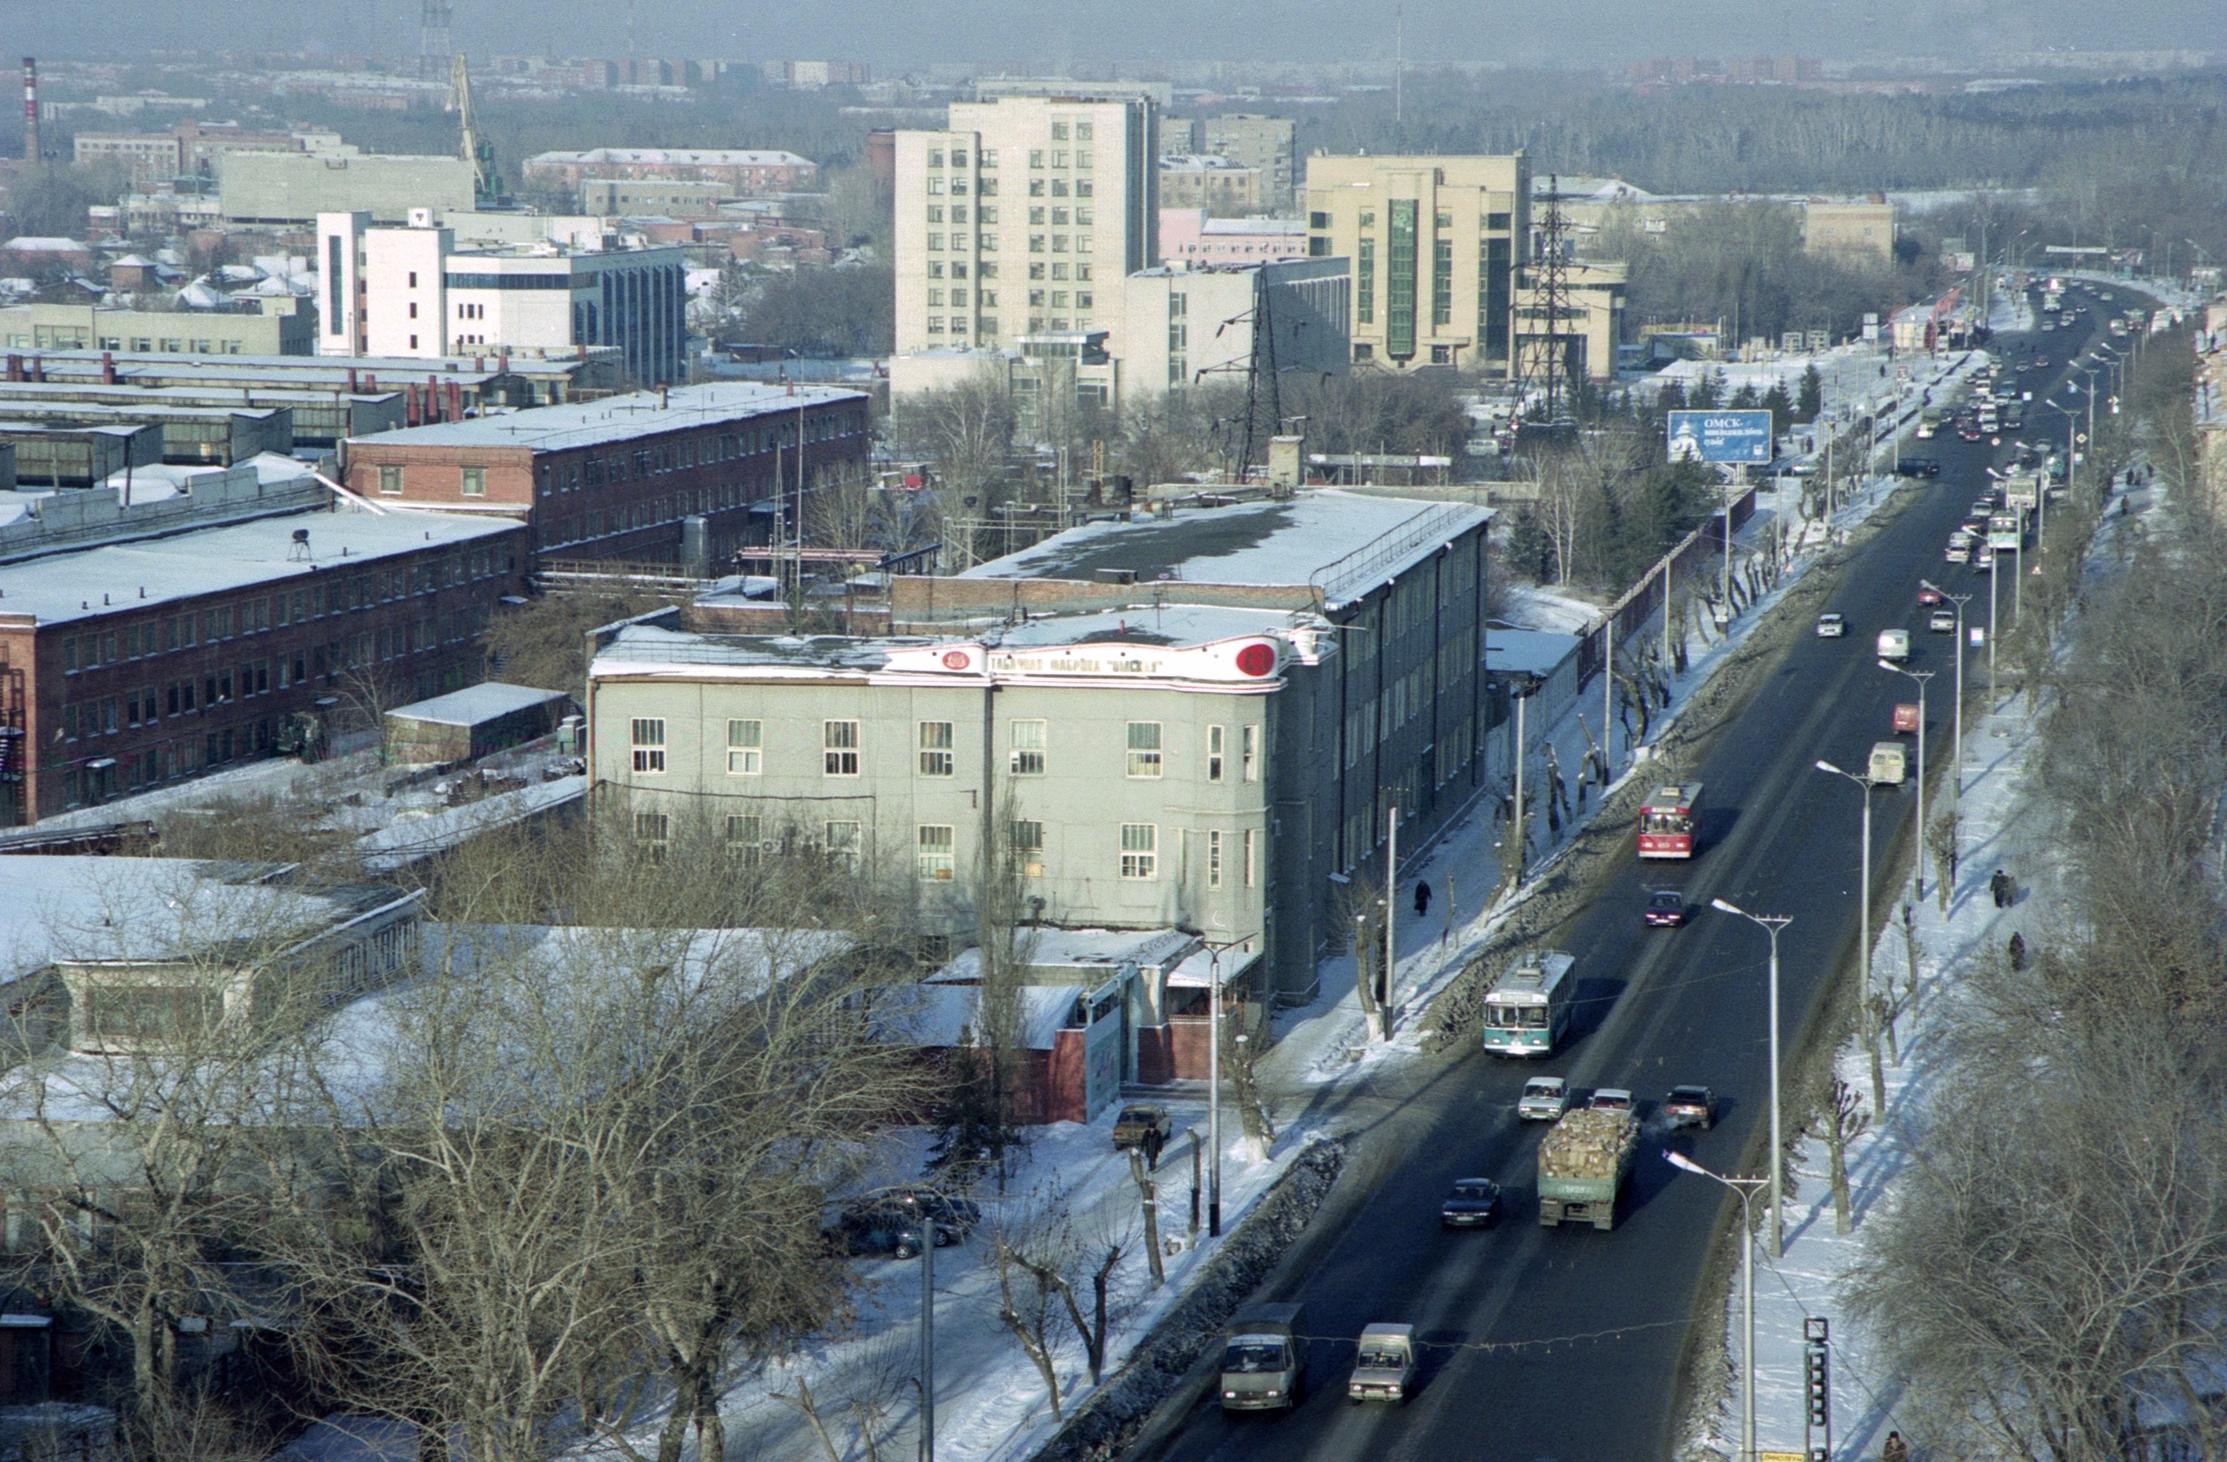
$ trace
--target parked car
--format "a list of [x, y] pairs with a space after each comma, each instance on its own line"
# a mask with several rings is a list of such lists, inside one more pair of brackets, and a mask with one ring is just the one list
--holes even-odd
[[1172, 1119], [1166, 1108], [1154, 1105], [1132, 1104], [1123, 1108], [1118, 1115], [1112, 1131], [1112, 1146], [1117, 1152], [1134, 1147], [1144, 1150], [1149, 1165], [1156, 1166], [1158, 1154], [1173, 1137]]
[[1682, 893], [1675, 889], [1660, 889], [1652, 892], [1643, 914], [1643, 924], [1650, 928], [1678, 928], [1685, 922], [1687, 911]]
[[1957, 618], [1955, 611], [1945, 608], [1936, 608], [1928, 617], [1928, 631], [1932, 633], [1955, 633]]
[[1846, 633], [1846, 618], [1841, 612], [1829, 611], [1818, 615], [1815, 632], [1818, 637], [1843, 637]]
[[1680, 1085], [1672, 1088], [1664, 1100], [1662, 1111], [1669, 1127], [1673, 1129], [1692, 1127], [1708, 1130], [1713, 1124], [1715, 1113], [1715, 1100], [1710, 1088], [1698, 1085]]
[[1441, 1225], [1448, 1227], [1473, 1227], [1490, 1225], [1498, 1215], [1501, 1191], [1493, 1180], [1482, 1178], [1465, 1178], [1456, 1181], [1441, 1205]]
[[1631, 1113], [1635, 1111], [1636, 1105], [1633, 1094], [1629, 1089], [1609, 1088], [1599, 1088], [1593, 1093], [1588, 1105], [1591, 1109]]
[[1541, 1076], [1531, 1078], [1526, 1082], [1518, 1101], [1517, 1110], [1519, 1118], [1525, 1120], [1556, 1121], [1569, 1109], [1571, 1097], [1566, 1080], [1560, 1077]]
[[1941, 464], [1937, 459], [1926, 457], [1902, 456], [1896, 465], [1896, 470], [1901, 476], [1915, 478], [1927, 478], [1940, 476]]
[[853, 1201], [845, 1206], [827, 1235], [839, 1250], [848, 1255], [888, 1254], [901, 1259], [916, 1257], [923, 1248], [922, 1238], [926, 1225], [932, 1222], [936, 1247], [947, 1247], [961, 1242], [980, 1222], [979, 1208], [969, 1200], [933, 1193], [918, 1194], [918, 1207], [906, 1201], [909, 1195], [891, 1192]]

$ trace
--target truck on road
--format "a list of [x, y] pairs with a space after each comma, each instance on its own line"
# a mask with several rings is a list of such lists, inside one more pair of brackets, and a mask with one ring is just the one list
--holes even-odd
[[1554, 1227], [1566, 1222], [1590, 1222], [1596, 1230], [1607, 1231], [1614, 1228], [1618, 1198], [1633, 1161], [1640, 1125], [1633, 1112], [1588, 1107], [1566, 1113], [1541, 1141], [1536, 1162], [1540, 1226]]

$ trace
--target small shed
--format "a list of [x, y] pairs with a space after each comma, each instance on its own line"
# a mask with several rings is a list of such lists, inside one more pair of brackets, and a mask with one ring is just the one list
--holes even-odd
[[400, 763], [449, 763], [467, 761], [550, 734], [571, 708], [571, 698], [564, 693], [497, 682], [486, 682], [391, 710], [385, 716], [385, 739], [389, 761]]

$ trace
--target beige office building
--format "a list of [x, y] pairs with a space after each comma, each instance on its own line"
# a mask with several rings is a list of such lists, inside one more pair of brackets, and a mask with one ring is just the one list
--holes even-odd
[[1286, 210], [1294, 206], [1297, 177], [1294, 119], [1247, 113], [1235, 113], [1200, 119], [1194, 124], [1194, 152], [1213, 154], [1261, 171], [1260, 206], [1270, 212]]
[[1216, 217], [1244, 217], [1260, 213], [1265, 205], [1263, 172], [1257, 168], [1214, 154], [1183, 154], [1161, 157], [1156, 174], [1160, 209], [1199, 208]]
[[1520, 153], [1497, 156], [1317, 156], [1308, 161], [1308, 254], [1352, 260], [1351, 346], [1353, 362], [1401, 370], [1435, 365], [1505, 374], [1510, 367], [1514, 299], [1520, 267], [1528, 261], [1531, 195], [1528, 161]]
[[1088, 94], [1006, 95], [991, 101], [953, 103], [944, 131], [900, 130], [895, 138], [895, 347], [900, 354], [944, 347], [1017, 347], [1030, 336], [1082, 334], [1119, 328], [1124, 277], [1156, 262], [1158, 226], [1153, 173], [1158, 156], [1158, 109], [1147, 97], [1098, 99]]

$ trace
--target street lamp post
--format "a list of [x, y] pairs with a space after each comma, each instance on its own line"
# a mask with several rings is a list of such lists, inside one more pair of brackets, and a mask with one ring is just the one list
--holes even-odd
[[1873, 1038], [1872, 1025], [1870, 965], [1872, 928], [1870, 914], [1869, 873], [1871, 838], [1871, 793], [1873, 785], [1869, 778], [1846, 771], [1821, 758], [1815, 764], [1817, 769], [1845, 779], [1857, 785], [1862, 793], [1860, 877], [1859, 1014], [1868, 1045]]
[[1220, 1082], [1219, 1067], [1219, 1049], [1222, 1037], [1221, 982], [1219, 976], [1220, 948], [1210, 948], [1209, 1131], [1210, 1158], [1208, 1219], [1210, 1236], [1219, 1236], [1221, 1226], [1221, 1174], [1222, 1146], [1219, 1134]]
[[1770, 1136], [1771, 1152], [1769, 1175], [1770, 1195], [1770, 1246], [1773, 1259], [1783, 1255], [1782, 1209], [1783, 1140], [1781, 1122], [1779, 932], [1793, 921], [1790, 916], [1752, 914], [1720, 897], [1711, 899], [1713, 908], [1745, 919], [1765, 929], [1769, 938], [1768, 988], [1769, 997]]
[[1996, 641], [1998, 637], [1997, 598], [1997, 577], [1992, 560], [1988, 575], [1989, 586], [1987, 632], [1989, 700], [1989, 715], [1994, 714], [1997, 704], [1996, 657]]
[[917, 1454], [920, 1462], [935, 1462], [934, 1303], [934, 1266], [937, 1232], [935, 1216], [917, 1193], [904, 1200], [916, 1220], [921, 1240], [921, 1316], [919, 1326], [919, 1375], [917, 1379], [921, 1417]]
[[1910, 670], [1885, 660], [1879, 660], [1880, 668], [1913, 679], [1918, 685], [1917, 773], [1916, 815], [1918, 835], [1916, 853], [1913, 859], [1914, 898], [1922, 903], [1924, 897], [1925, 803], [1926, 692], [1928, 682], [1936, 672]]
[[1664, 1150], [1665, 1159], [1682, 1171], [1709, 1178], [1737, 1193], [1742, 1203], [1742, 1281], [1744, 1346], [1743, 1361], [1741, 1462], [1755, 1462], [1758, 1457], [1755, 1394], [1756, 1349], [1754, 1315], [1752, 1195], [1769, 1180], [1758, 1178], [1736, 1178], [1718, 1174], [1679, 1152]]
[[1927, 580], [1921, 580], [1921, 584], [1955, 605], [1956, 621], [1956, 653], [1954, 659], [1954, 702], [1952, 733], [1955, 747], [1953, 789], [1953, 804], [1960, 810], [1962, 786], [1963, 752], [1962, 723], [1963, 688], [1962, 684], [1965, 655], [1964, 616], [1965, 605], [1972, 596], [1949, 594]]

